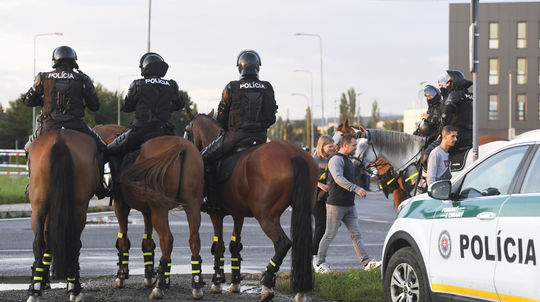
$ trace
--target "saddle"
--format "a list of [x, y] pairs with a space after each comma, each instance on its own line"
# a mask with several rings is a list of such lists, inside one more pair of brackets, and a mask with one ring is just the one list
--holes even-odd
[[242, 140], [233, 150], [233, 152], [221, 158], [218, 162], [216, 168], [216, 180], [218, 184], [226, 182], [230, 177], [238, 161], [243, 155], [256, 148], [264, 144], [252, 139]]
[[466, 147], [468, 148], [459, 150], [458, 148], [457, 153], [452, 154], [451, 153], [449, 157], [451, 165], [450, 166], [450, 170], [451, 172], [460, 171], [465, 167], [465, 162], [468, 154], [471, 148]]

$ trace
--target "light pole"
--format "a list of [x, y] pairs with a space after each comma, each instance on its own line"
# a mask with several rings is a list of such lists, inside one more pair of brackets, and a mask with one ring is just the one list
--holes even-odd
[[297, 72], [308, 73], [310, 76], [310, 94], [311, 92], [310, 101], [310, 107], [311, 105], [310, 112], [310, 127], [311, 137], [310, 144], [312, 149], [314, 145], [314, 132], [313, 113], [314, 106], [313, 101], [313, 81], [312, 72], [308, 70], [296, 70], [293, 72]]
[[149, 0], [148, 5], [148, 25], [147, 42], [147, 52], [150, 52], [150, 42], [151, 24], [151, 0]]
[[[33, 68], [33, 75], [35, 79], [36, 73], [36, 46], [37, 38], [41, 36], [50, 36], [54, 35], [61, 36], [64, 34], [59, 32], [56, 32], [52, 33], [42, 33], [34, 35], [34, 49]], [[35, 132], [36, 128], [36, 109], [34, 106], [33, 108], [32, 122], [33, 124], [33, 133]]]
[[314, 151], [313, 150], [314, 143], [313, 134], [313, 128], [311, 115], [312, 115], [309, 102], [309, 99], [307, 95], [299, 93], [293, 93], [290, 95], [295, 96], [299, 96], [304, 97], [306, 98], [306, 102], [309, 114], [306, 119], [306, 128], [310, 129], [311, 133], [307, 133], [308, 138], [306, 142], [310, 144], [310, 152]]
[[118, 81], [117, 100], [117, 125], [120, 125], [120, 114], [121, 100], [122, 94], [120, 90], [120, 83], [122, 78], [126, 78], [131, 77], [131, 78], [139, 76], [136, 74], [124, 74], [126, 75], [121, 75], [118, 77]]
[[509, 118], [508, 125], [508, 140], [510, 140], [514, 138], [515, 134], [515, 129], [512, 128], [512, 71], [509, 71], [508, 76], [509, 76], [508, 81], [508, 87], [509, 91], [508, 100], [509, 109], [508, 118]]
[[357, 112], [356, 122], [358, 126], [362, 126], [360, 124], [360, 96], [364, 94], [363, 92], [358, 92], [360, 93], [356, 93], [356, 95], [358, 98], [356, 101], [356, 105], [358, 109]]
[[320, 49], [320, 66], [321, 72], [320, 71], [321, 82], [321, 116], [325, 125], [328, 123], [324, 114], [324, 99], [323, 78], [323, 56], [322, 49], [323, 51], [322, 44], [322, 40], [321, 36], [317, 34], [305, 33], [294, 33], [294, 36], [311, 36], [316, 37], [319, 39]]

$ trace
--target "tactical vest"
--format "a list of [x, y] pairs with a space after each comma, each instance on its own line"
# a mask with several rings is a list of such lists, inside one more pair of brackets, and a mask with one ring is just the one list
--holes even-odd
[[76, 118], [83, 118], [84, 114], [83, 93], [85, 77], [78, 73], [72, 71], [60, 70], [54, 70], [56, 71], [42, 73], [43, 87], [43, 103], [42, 114], [45, 116], [49, 116], [56, 120], [64, 121]]
[[230, 82], [231, 92], [231, 101], [228, 124], [228, 129], [232, 131], [245, 130], [265, 130], [275, 121], [276, 103], [271, 86], [268, 82], [250, 78], [237, 81]]
[[178, 84], [173, 80], [166, 80], [159, 78], [147, 78], [143, 79], [139, 79], [134, 82], [136, 94], [133, 96], [136, 100], [135, 115], [135, 120], [133, 124], [136, 126], [141, 126], [151, 124], [156, 124], [165, 123], [169, 121], [171, 114], [171, 103], [174, 98], [178, 98]]
[[472, 94], [465, 91], [458, 91], [450, 93], [449, 97], [455, 104], [456, 108], [456, 112], [452, 118], [450, 124], [459, 129], [459, 135], [461, 136], [468, 135], [472, 131], [472, 114], [473, 108], [472, 104], [473, 98]]
[[[335, 182], [333, 175], [330, 173], [328, 173], [329, 196], [326, 202], [331, 205], [342, 206], [353, 206], [355, 198], [355, 192], [351, 192], [346, 190]], [[352, 183], [355, 177], [354, 170], [354, 165], [350, 159], [345, 155], [338, 152], [333, 156], [339, 156], [343, 157], [344, 164], [343, 169], [343, 176]]]

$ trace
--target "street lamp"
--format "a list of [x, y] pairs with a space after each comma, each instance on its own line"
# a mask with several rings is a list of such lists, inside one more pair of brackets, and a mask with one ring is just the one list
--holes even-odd
[[147, 52], [150, 52], [150, 41], [151, 23], [151, 0], [149, 0], [148, 7], [148, 25], [147, 42]]
[[309, 99], [307, 95], [298, 93], [293, 93], [290, 95], [295, 96], [299, 96], [304, 97], [306, 98], [307, 108], [310, 109], [309, 112], [309, 116], [307, 116], [306, 120], [306, 124], [307, 128], [309, 128], [311, 133], [308, 132], [308, 138], [307, 140], [310, 144], [310, 152], [314, 151], [313, 150], [314, 143], [313, 132], [313, 125], [311, 115], [312, 115], [309, 102]]
[[122, 78], [126, 78], [129, 77], [131, 78], [139, 76], [136, 74], [124, 74], [126, 75], [121, 75], [118, 77], [117, 104], [117, 124], [120, 125], [120, 116], [121, 98], [122, 94], [120, 91], [120, 83]]
[[[50, 36], [54, 35], [61, 36], [64, 34], [59, 32], [56, 32], [52, 33], [42, 33], [34, 35], [34, 51], [33, 70], [33, 75], [35, 79], [36, 73], [36, 42], [38, 37], [43, 36]], [[36, 128], [36, 109], [37, 108], [33, 107], [33, 115], [32, 119], [33, 125], [33, 133], [35, 132]]]
[[308, 73], [310, 76], [310, 89], [311, 93], [310, 102], [311, 109], [310, 112], [310, 124], [311, 140], [310, 142], [312, 148], [314, 145], [314, 129], [313, 116], [313, 112], [312, 112], [314, 108], [313, 99], [313, 83], [312, 72], [308, 70], [296, 70], [293, 72], [297, 72]]
[[324, 114], [324, 104], [323, 75], [323, 67], [322, 40], [321, 36], [317, 34], [305, 33], [294, 33], [294, 36], [313, 36], [318, 38], [319, 39], [320, 49], [320, 65], [321, 73], [320, 71], [321, 81], [321, 116], [323, 120], [325, 125], [328, 123]]

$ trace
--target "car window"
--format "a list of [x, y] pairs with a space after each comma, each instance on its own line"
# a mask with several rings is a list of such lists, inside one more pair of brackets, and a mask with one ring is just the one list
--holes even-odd
[[510, 185], [517, 169], [523, 157], [527, 150], [528, 146], [520, 146], [504, 150], [489, 157], [469, 172], [464, 179], [459, 196], [460, 199], [494, 195], [507, 194]]
[[540, 173], [539, 175], [540, 167], [540, 149], [538, 149], [529, 167], [525, 178], [522, 186], [521, 193], [540, 193]]

